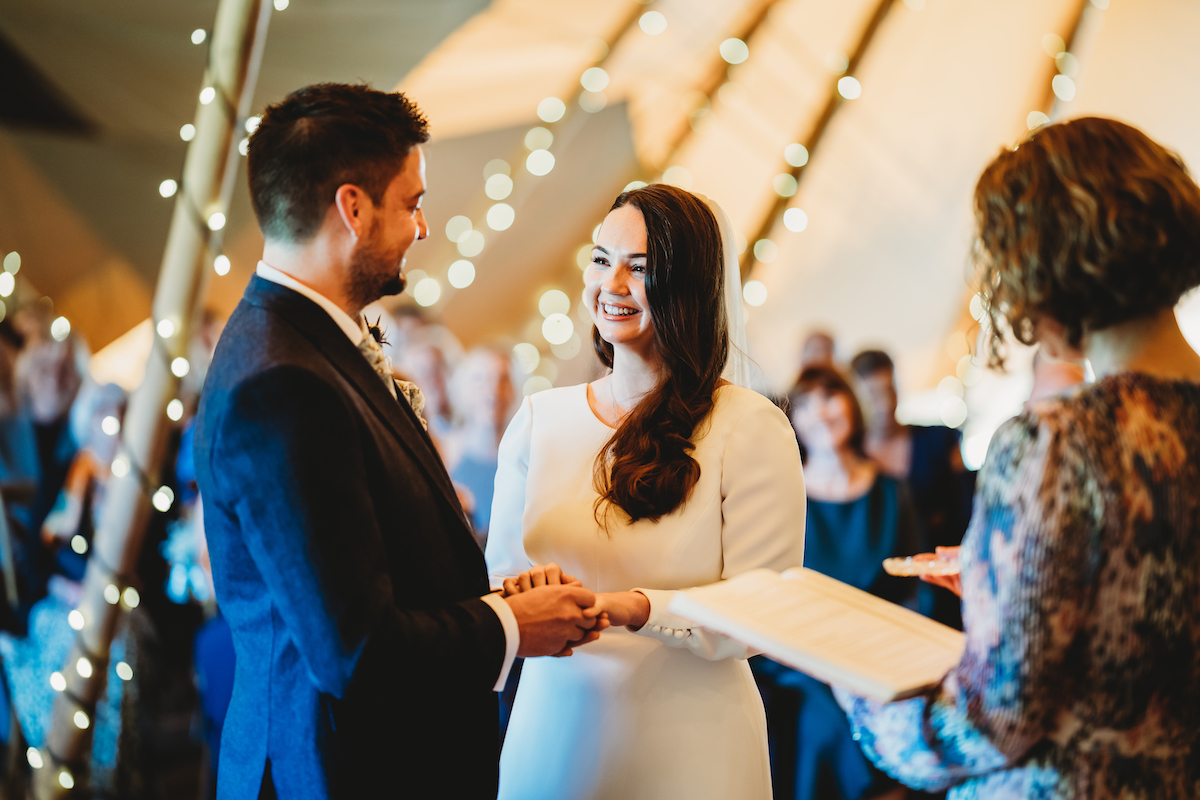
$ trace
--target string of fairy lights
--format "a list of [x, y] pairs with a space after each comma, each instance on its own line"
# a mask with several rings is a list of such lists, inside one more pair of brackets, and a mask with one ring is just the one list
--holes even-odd
[[[152, 507], [160, 513], [169, 513], [175, 502], [175, 492], [136, 461], [124, 437], [109, 469], [117, 480], [131, 476]], [[227, 220], [224, 208], [200, 212], [186, 191], [178, 201], [184, 203], [211, 259], [212, 268], [220, 276], [227, 275], [232, 267], [228, 257], [221, 253], [222, 236]], [[103, 562], [98, 550], [93, 550], [88, 560], [88, 573], [98, 572], [108, 580], [101, 594], [106, 604], [128, 612], [138, 607], [141, 601], [136, 579]], [[247, 133], [238, 144], [239, 154], [246, 156], [249, 136], [257, 127], [261, 118], [254, 116], [241, 120], [229, 93], [212, 77], [211, 52], [198, 102], [206, 107], [216, 101], [233, 128]], [[175, 379], [184, 379], [192, 369], [188, 358], [173, 351], [183, 327], [178, 319], [164, 318], [155, 321], [151, 356], [161, 359]], [[81, 635], [94, 622], [78, 607], [69, 612], [67, 622], [75, 633], [73, 647], [80, 655], [70, 667], [85, 682], [101, 677], [110, 658], [90, 650]], [[26, 752], [27, 761], [36, 771], [48, 767], [57, 770], [58, 784], [65, 790], [73, 790], [80, 765], [67, 761], [52, 751], [47, 741], [42, 748], [29, 747]], [[48, 678], [52, 689], [76, 708], [70, 718], [78, 730], [87, 730], [94, 722], [95, 704], [70, 691], [67, 676], [57, 670]], [[12, 295], [21, 258], [15, 251], [6, 256], [0, 279], [0, 298]], [[183, 188], [183, 177], [163, 179], [157, 190], [164, 199], [175, 197]], [[185, 411], [183, 400], [177, 396], [168, 401], [162, 412], [173, 422], [181, 421]], [[50, 333], [57, 341], [65, 341], [70, 334], [70, 322], [63, 316], [52, 321]], [[123, 659], [112, 666], [113, 673], [122, 683], [134, 679], [133, 667]], [[102, 432], [113, 437], [120, 434], [122, 427], [117, 417], [108, 416], [101, 421]], [[73, 550], [83, 556], [90, 548], [85, 538], [77, 535], [69, 542]], [[189, 36], [194, 45], [203, 45], [210, 37], [209, 31], [199, 27]], [[178, 133], [184, 142], [192, 142], [197, 132], [194, 123], [186, 123]], [[272, 0], [275, 11], [286, 10], [290, 0]], [[5, 312], [0, 301], [0, 320]]]

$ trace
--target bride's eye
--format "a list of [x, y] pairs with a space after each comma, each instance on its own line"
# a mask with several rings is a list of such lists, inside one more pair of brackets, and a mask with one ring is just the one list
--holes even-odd
[[607, 260], [600, 256], [594, 256], [591, 263], [599, 266], [608, 266]]

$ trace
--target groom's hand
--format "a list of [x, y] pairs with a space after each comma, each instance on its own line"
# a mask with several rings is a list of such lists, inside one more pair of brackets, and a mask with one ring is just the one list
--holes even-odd
[[595, 594], [577, 585], [543, 585], [505, 598], [517, 620], [520, 632], [519, 657], [531, 657], [563, 654], [572, 647], [590, 640], [600, 624], [600, 610], [595, 608]]

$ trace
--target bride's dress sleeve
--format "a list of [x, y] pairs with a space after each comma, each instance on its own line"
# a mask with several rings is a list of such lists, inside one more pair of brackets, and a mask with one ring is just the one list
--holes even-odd
[[532, 566], [524, 549], [522, 521], [526, 502], [526, 490], [532, 430], [532, 406], [530, 398], [526, 397], [517, 413], [509, 425], [499, 445], [495, 488], [485, 554], [492, 589], [500, 589], [505, 578], [514, 577]]
[[[771, 403], [758, 403], [741, 418], [727, 440], [722, 462], [721, 488], [723, 579], [728, 579], [746, 571], [763, 567], [779, 571], [803, 565], [806, 498], [798, 446], [787, 417]], [[691, 626], [690, 622], [666, 610], [676, 591], [637, 589], [650, 599], [651, 609], [647, 624], [637, 631], [671, 646], [684, 647], [707, 659], [744, 658], [755, 653], [739, 643], [704, 629]]]

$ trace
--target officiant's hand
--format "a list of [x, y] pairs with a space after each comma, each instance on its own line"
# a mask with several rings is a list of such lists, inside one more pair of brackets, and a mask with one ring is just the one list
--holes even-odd
[[[961, 573], [950, 575], [922, 575], [921, 580], [949, 590], [960, 598], [962, 597]], [[914, 559], [929, 560], [958, 560], [960, 546], [948, 547], [937, 546], [934, 554], [920, 554], [913, 556]]]
[[536, 586], [504, 598], [517, 618], [520, 635], [520, 643], [517, 656], [530, 657], [554, 655], [568, 655], [571, 648], [595, 639], [606, 625], [600, 618], [602, 612], [595, 608], [596, 595], [578, 585], [560, 585]]
[[506, 578], [503, 583], [503, 597], [508, 597], [533, 588], [542, 586], [565, 585], [573, 585], [582, 586], [582, 582], [573, 576], [564, 573], [557, 564], [552, 562], [542, 565], [536, 565], [514, 578]]
[[636, 591], [625, 591], [623, 592], [601, 593], [596, 594], [596, 602], [593, 610], [598, 609], [612, 626], [627, 626], [636, 631], [646, 624], [651, 610], [650, 602], [646, 595]]

